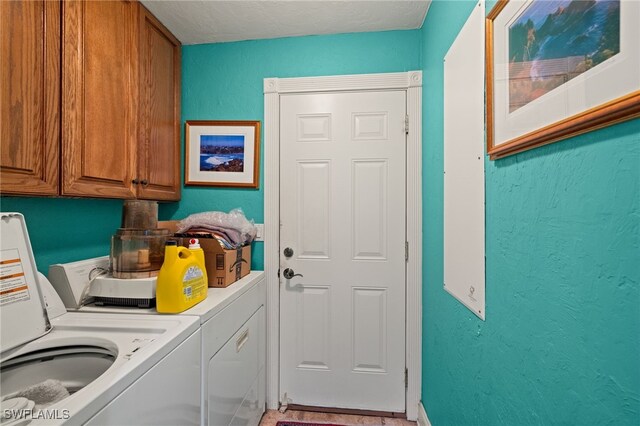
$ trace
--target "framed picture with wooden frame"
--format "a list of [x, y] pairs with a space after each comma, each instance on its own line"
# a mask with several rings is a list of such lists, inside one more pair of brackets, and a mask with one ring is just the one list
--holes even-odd
[[258, 188], [259, 170], [260, 121], [194, 121], [185, 122], [185, 185], [229, 187], [237, 187]]
[[499, 0], [486, 18], [486, 86], [487, 152], [492, 160], [500, 158], [640, 116], [640, 2], [624, 0]]

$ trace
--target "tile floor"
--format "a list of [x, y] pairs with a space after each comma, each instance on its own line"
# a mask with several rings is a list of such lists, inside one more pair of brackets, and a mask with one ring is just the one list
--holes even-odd
[[264, 415], [259, 426], [275, 426], [278, 421], [283, 420], [290, 420], [337, 424], [351, 426], [359, 425], [396, 426], [417, 426], [416, 422], [412, 422], [404, 419], [373, 416], [366, 416], [326, 413], [303, 411], [287, 410], [284, 414], [274, 410], [267, 410]]

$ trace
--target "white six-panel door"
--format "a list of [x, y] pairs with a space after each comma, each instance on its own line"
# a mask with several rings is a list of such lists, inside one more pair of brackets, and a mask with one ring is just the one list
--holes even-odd
[[[280, 398], [282, 403], [399, 412], [405, 412], [405, 147], [406, 91], [303, 94], [281, 96], [280, 115], [280, 215], [281, 219], [280, 250], [281, 279], [280, 304]], [[287, 280], [282, 272], [287, 268], [299, 275]], [[287, 258], [283, 253], [286, 247], [293, 249], [293, 255]]]

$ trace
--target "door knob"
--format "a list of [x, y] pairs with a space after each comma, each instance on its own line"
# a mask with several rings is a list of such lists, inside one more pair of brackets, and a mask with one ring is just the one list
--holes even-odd
[[286, 268], [283, 272], [283, 274], [286, 279], [290, 279], [296, 276], [304, 277], [303, 276], [302, 274], [296, 274], [293, 269], [289, 268]]
[[283, 252], [284, 256], [288, 258], [293, 256], [294, 252], [292, 248], [288, 247], [286, 247]]

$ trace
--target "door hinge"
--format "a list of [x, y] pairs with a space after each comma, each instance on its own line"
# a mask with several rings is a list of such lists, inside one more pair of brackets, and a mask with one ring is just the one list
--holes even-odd
[[409, 244], [407, 240], [405, 243], [405, 261], [408, 262], [409, 258]]
[[405, 134], [408, 134], [409, 132], [409, 117], [407, 114], [405, 117]]
[[404, 376], [405, 382], [405, 389], [408, 389], [408, 370], [409, 369], [405, 368], [405, 378]]

